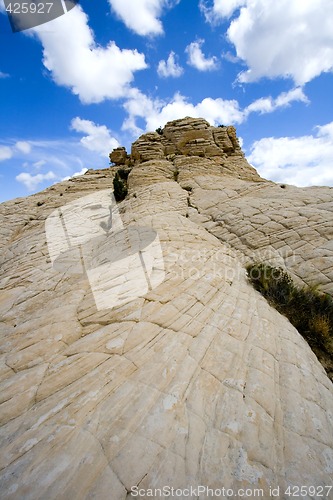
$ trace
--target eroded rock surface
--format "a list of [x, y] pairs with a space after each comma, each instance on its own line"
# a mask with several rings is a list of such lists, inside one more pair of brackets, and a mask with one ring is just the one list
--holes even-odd
[[128, 157], [125, 147], [117, 147], [110, 153], [109, 157], [111, 162], [118, 166], [119, 165], [125, 165], [127, 161]]
[[[168, 124], [161, 133], [147, 134], [133, 144], [128, 196], [117, 208], [125, 228], [137, 227], [152, 228], [158, 235], [163, 254], [164, 280], [141, 296], [115, 307], [98, 308], [87, 274], [73, 271], [71, 263], [57, 271], [51, 263], [44, 222], [57, 209], [87, 195], [112, 188], [113, 170], [90, 171], [84, 176], [56, 185], [37, 195], [1, 204], [0, 357], [1, 431], [0, 492], [4, 499], [70, 498], [131, 499], [130, 488], [187, 487], [207, 484], [210, 488], [263, 489], [262, 498], [269, 498], [270, 487], [280, 487], [280, 499], [288, 485], [321, 486], [332, 484], [333, 462], [333, 387], [323, 368], [300, 334], [249, 285], [243, 264], [257, 258], [287, 267], [300, 281], [321, 283], [323, 289], [332, 294], [333, 252], [332, 188], [282, 188], [261, 178], [246, 161], [230, 127], [211, 128], [204, 120], [188, 118]], [[84, 218], [78, 218], [78, 232], [86, 232]]]
[[182, 156], [185, 157], [190, 156], [192, 160], [198, 157], [210, 161], [206, 166], [210, 171], [213, 164], [218, 173], [230, 173], [236, 177], [245, 178], [249, 180], [258, 181], [262, 179], [246, 160], [238, 142], [234, 126], [226, 126], [214, 127], [210, 126], [208, 122], [202, 119], [187, 118], [168, 122], [166, 126], [158, 132], [154, 132], [142, 135], [138, 140], [133, 143], [131, 155], [133, 159], [142, 163], [151, 160], [158, 160], [166, 158], [172, 161], [176, 157]]

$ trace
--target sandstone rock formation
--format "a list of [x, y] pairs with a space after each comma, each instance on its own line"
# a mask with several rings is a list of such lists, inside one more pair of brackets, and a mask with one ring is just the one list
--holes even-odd
[[109, 155], [110, 161], [116, 165], [125, 165], [127, 161], [128, 157], [126, 150], [124, 147], [117, 147], [119, 148], [115, 148]]
[[[1, 499], [117, 499], [135, 498], [135, 486], [148, 491], [142, 498], [150, 498], [148, 488], [184, 488], [202, 485], [215, 489], [232, 487], [236, 499], [240, 488], [262, 491], [261, 498], [270, 499], [270, 488], [280, 488], [278, 498], [288, 498], [283, 492], [291, 485], [307, 487], [304, 498], [316, 498], [308, 489], [332, 485], [333, 463], [333, 387], [322, 366], [299, 333], [250, 286], [243, 264], [258, 259], [286, 267], [299, 282], [320, 283], [323, 290], [333, 294], [333, 216], [332, 187], [301, 188], [277, 185], [260, 177], [244, 158], [232, 127], [210, 127], [205, 120], [188, 118], [168, 123], [161, 133], [147, 133], [133, 144], [130, 162], [134, 165], [128, 179], [129, 194], [123, 202], [100, 218], [101, 199], [112, 189], [113, 169], [89, 171], [83, 176], [58, 184], [36, 195], [1, 204], [0, 357], [1, 430], [0, 487]], [[107, 266], [107, 244], [119, 234], [130, 237], [137, 227], [136, 254], [109, 255], [113, 270], [119, 265], [119, 280], [128, 270], [121, 264], [126, 258], [132, 273], [139, 258], [149, 286], [122, 302], [99, 305], [89, 277], [89, 269], [82, 271], [74, 262], [84, 262], [93, 235], [100, 254], [89, 256], [96, 266]], [[77, 238], [80, 252], [68, 251], [59, 262], [52, 254], [47, 230], [51, 215], [56, 214], [60, 232], [71, 216], [75, 234], [63, 238]], [[157, 235], [164, 262], [150, 262], [142, 247], [150, 245], [150, 234]], [[67, 211], [89, 194], [89, 210], [97, 210], [93, 226], [88, 224], [83, 210]], [[100, 272], [101, 289], [107, 300], [119, 283], [112, 274], [106, 287]], [[191, 498], [212, 498], [206, 491]], [[158, 281], [151, 280], [155, 271], [160, 272]], [[66, 245], [60, 237], [54, 247]]]
[[230, 173], [234, 176], [254, 180], [261, 180], [256, 171], [251, 167], [245, 159], [238, 142], [234, 126], [211, 127], [208, 122], [202, 119], [196, 119], [186, 118], [182, 120], [176, 120], [168, 123], [161, 133], [154, 132], [143, 135], [132, 144], [131, 158], [142, 163], [151, 160], [166, 159], [172, 162], [177, 156], [177, 159], [188, 156], [193, 157], [201, 157], [212, 160], [210, 170], [215, 165], [215, 171], [219, 172]]

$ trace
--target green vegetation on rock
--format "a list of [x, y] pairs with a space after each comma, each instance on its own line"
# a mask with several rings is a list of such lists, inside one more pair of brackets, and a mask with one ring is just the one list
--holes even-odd
[[127, 184], [127, 180], [130, 170], [123, 168], [119, 168], [115, 174], [113, 181], [114, 193], [115, 198], [117, 202], [119, 202], [123, 200], [126, 196], [128, 192]]
[[316, 287], [310, 286], [298, 287], [293, 281], [286, 271], [281, 268], [277, 268], [261, 263], [247, 265], [247, 270], [249, 278], [255, 289], [259, 291], [269, 302], [273, 306], [282, 314], [286, 316], [293, 325], [306, 340], [326, 370], [330, 378], [333, 380], [333, 300], [331, 296], [325, 293], [319, 291]]

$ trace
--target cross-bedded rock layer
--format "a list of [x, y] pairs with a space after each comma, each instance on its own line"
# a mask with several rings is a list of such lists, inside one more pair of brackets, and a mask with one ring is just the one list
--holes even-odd
[[86, 175], [57, 185], [39, 194], [1, 204], [0, 381], [1, 450], [0, 475], [1, 497], [7, 499], [67, 498], [130, 499], [130, 488], [185, 487], [201, 485], [218, 488], [263, 489], [263, 498], [270, 498], [270, 488], [280, 487], [281, 500], [288, 485], [323, 486], [332, 484], [333, 462], [333, 387], [314, 354], [298, 332], [249, 285], [244, 268], [245, 261], [258, 259], [284, 266], [301, 281], [321, 283], [323, 289], [332, 294], [333, 252], [332, 188], [283, 188], [262, 178], [246, 163], [232, 127], [211, 127], [203, 119], [186, 119], [169, 123], [160, 133], [146, 134], [134, 143], [130, 158], [123, 151], [116, 162], [129, 162], [133, 167], [128, 179], [129, 195], [119, 206], [124, 227], [141, 226], [152, 228], [158, 234], [163, 253], [165, 278], [155, 289], [123, 305], [98, 310], [87, 275], [55, 270], [50, 260], [44, 222], [55, 209], [84, 196], [112, 187], [113, 170], [89, 171]]

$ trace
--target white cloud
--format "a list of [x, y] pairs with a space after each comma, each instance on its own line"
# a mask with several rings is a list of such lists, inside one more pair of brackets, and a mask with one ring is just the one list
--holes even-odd
[[4, 79], [9, 77], [10, 75], [1, 71], [0, 72], [0, 79]]
[[[37, 170], [41, 169], [46, 163], [47, 162], [43, 159], [38, 161], [34, 163], [33, 162], [33, 167]], [[25, 166], [24, 164], [23, 166]]]
[[84, 168], [78, 172], [73, 173], [71, 176], [67, 176], [60, 180], [64, 181], [68, 180], [73, 177], [76, 177], [84, 175], [88, 170], [87, 168]]
[[88, 134], [79, 140], [83, 146], [91, 151], [96, 152], [102, 156], [107, 157], [110, 152], [115, 148], [119, 146], [118, 142], [115, 138], [111, 136], [109, 129], [104, 125], [100, 126], [91, 121], [82, 119], [77, 117], [72, 120], [71, 124], [71, 128], [78, 132]]
[[13, 155], [13, 153], [11, 148], [7, 146], [0, 146], [0, 161], [4, 161], [10, 159]]
[[31, 151], [31, 144], [26, 141], [18, 141], [17, 143], [16, 141], [15, 147], [18, 151], [25, 154], [29, 154]]
[[39, 174], [33, 175], [29, 173], [23, 172], [16, 176], [16, 180], [21, 183], [24, 184], [27, 189], [31, 192], [37, 189], [38, 186], [45, 181], [54, 180], [58, 177], [51, 171], [50, 171], [45, 174]]
[[163, 27], [159, 18], [161, 15], [164, 8], [169, 8], [179, 3], [180, 0], [109, 0], [110, 5], [113, 10], [129, 29], [142, 36], [163, 34]]
[[234, 63], [239, 63], [241, 62], [239, 58], [229, 51], [225, 52], [224, 51], [221, 55], [221, 57], [229, 62]]
[[212, 125], [225, 124], [235, 124], [240, 123], [244, 120], [244, 116], [242, 112], [239, 107], [239, 103], [235, 100], [224, 100], [220, 98], [214, 99], [209, 97], [204, 99], [199, 103], [195, 106], [193, 106], [195, 112], [197, 116], [204, 116]]
[[177, 92], [169, 102], [157, 99], [153, 100], [141, 92], [137, 89], [131, 89], [130, 96], [123, 106], [129, 115], [123, 124], [123, 130], [130, 130], [134, 136], [141, 134], [145, 131], [137, 126], [136, 119], [140, 118], [144, 120], [146, 124], [146, 130], [153, 130], [169, 121], [187, 116], [198, 117], [204, 118], [213, 125], [224, 124], [239, 124], [246, 120], [250, 113], [264, 113], [273, 112], [279, 108], [286, 107], [295, 101], [300, 101], [305, 103], [309, 102], [306, 96], [301, 88], [295, 88], [288, 92], [281, 93], [277, 98], [267, 97], [256, 100], [247, 107], [243, 109], [241, 109], [237, 100], [226, 100], [219, 98], [215, 99], [208, 97], [196, 104], [189, 102], [187, 98]]
[[176, 61], [176, 57], [174, 52], [170, 52], [169, 56], [167, 60], [160, 60], [159, 62], [157, 71], [159, 76], [165, 78], [170, 76], [175, 78], [180, 77], [183, 73], [184, 72], [183, 68], [179, 65], [178, 65]]
[[201, 11], [203, 12], [207, 21], [215, 25], [221, 18], [229, 18], [234, 12], [238, 8], [246, 4], [247, 0], [215, 0], [212, 7], [208, 6], [206, 0], [200, 0], [199, 6]]
[[310, 101], [304, 93], [302, 87], [298, 87], [286, 92], [281, 93], [275, 101], [275, 107], [282, 107], [289, 106], [291, 102], [297, 101], [302, 102], [308, 105]]
[[272, 112], [274, 108], [274, 102], [272, 98], [270, 97], [263, 97], [256, 100], [247, 107], [247, 112], [249, 113], [253, 112], [257, 112], [261, 114], [266, 113]]
[[298, 137], [264, 138], [254, 143], [251, 149], [251, 153], [248, 159], [258, 170], [263, 177], [279, 182], [283, 182], [300, 186], [319, 185], [329, 185], [333, 186], [333, 121], [323, 126], [318, 126], [316, 134]]
[[[133, 136], [136, 137], [144, 132], [136, 123], [136, 118], [143, 118], [146, 122], [148, 130], [152, 130], [162, 125], [162, 122], [155, 126], [155, 119], [158, 114], [159, 110], [163, 106], [163, 102], [157, 99], [153, 100], [137, 89], [131, 89], [130, 96], [124, 104], [124, 108], [128, 114], [128, 117], [123, 121], [122, 130], [130, 131]], [[150, 129], [148, 124], [153, 122], [153, 126]]]
[[196, 117], [203, 117], [213, 125], [237, 123], [241, 123], [244, 119], [244, 113], [240, 110], [238, 102], [234, 100], [213, 99], [209, 97], [204, 99], [196, 105], [189, 102], [185, 97], [178, 93], [176, 93], [170, 102], [149, 99], [147, 96], [136, 90], [132, 92], [132, 98], [127, 101], [124, 106], [129, 115], [123, 125], [123, 129], [131, 130], [134, 136], [145, 132], [136, 125], [136, 118], [142, 118], [146, 123], [146, 130], [153, 130], [169, 121], [187, 116]]
[[297, 101], [302, 102], [308, 104], [309, 100], [300, 87], [298, 87], [287, 92], [281, 93], [275, 100], [271, 97], [265, 97], [258, 99], [249, 105], [245, 110], [246, 114], [253, 112], [257, 112], [261, 114], [272, 112], [279, 108], [283, 107], [287, 107], [293, 102]]
[[108, 168], [108, 157], [102, 157], [98, 152], [86, 149], [82, 143], [77, 140], [63, 138], [58, 140], [28, 140], [31, 147], [31, 151], [28, 157], [23, 153], [21, 153], [16, 149], [14, 143], [11, 149], [13, 152], [13, 165], [15, 168], [22, 167], [33, 173], [46, 173], [50, 170], [54, 172], [59, 179], [65, 176], [72, 176], [74, 172], [80, 171], [84, 168]]
[[43, 170], [51, 170], [56, 173], [59, 178], [64, 175], [78, 169], [82, 168], [86, 165], [95, 165], [98, 155], [87, 153], [79, 142], [68, 139], [61, 139], [59, 140], [33, 140], [29, 141], [32, 147], [31, 151], [28, 157], [24, 154], [15, 153], [14, 158], [17, 165], [20, 163], [24, 168], [39, 172], [43, 174]]
[[[65, 177], [69, 178], [75, 175], [83, 174], [88, 168], [101, 169], [109, 167], [109, 160], [107, 155], [101, 156], [100, 152], [91, 149], [87, 149], [78, 139], [74, 140], [71, 136], [67, 138], [47, 140], [28, 140], [24, 139], [17, 140], [9, 138], [6, 146], [0, 146], [0, 160], [11, 158], [8, 168], [3, 168], [7, 165], [3, 163], [2, 171], [8, 179], [15, 176], [14, 172], [19, 173], [16, 180], [26, 187], [29, 192], [37, 191], [63, 179]], [[27, 143], [31, 146], [31, 150], [28, 155], [16, 147], [17, 143]], [[106, 142], [110, 138], [105, 135]], [[107, 143], [111, 148], [114, 144]], [[109, 149], [105, 151], [109, 154]]]
[[[247, 63], [248, 69], [239, 75], [239, 82], [249, 82], [256, 81], [263, 77], [275, 78], [280, 77], [291, 77], [297, 85], [302, 85], [324, 72], [331, 72], [333, 68], [333, 32], [332, 28], [333, 8], [333, 0], [304, 0], [300, 1], [280, 0], [245, 0], [238, 17], [232, 21], [228, 31], [229, 40], [235, 45], [237, 56]], [[224, 0], [218, 6], [216, 1], [215, 14], [224, 15], [220, 8]]]
[[147, 68], [144, 55], [135, 50], [121, 49], [112, 40], [105, 49], [96, 44], [93, 31], [89, 28], [87, 16], [79, 5], [68, 13], [48, 23], [48, 30], [41, 26], [28, 30], [37, 36], [43, 45], [43, 64], [51, 73], [54, 80], [57, 84], [70, 88], [74, 94], [78, 95], [81, 101], [85, 103], [99, 103], [106, 99], [116, 99], [126, 96], [134, 77], [134, 72]]
[[218, 59], [214, 56], [208, 58], [202, 53], [201, 47], [205, 40], [201, 39], [193, 42], [186, 47], [185, 51], [188, 55], [188, 64], [194, 67], [200, 71], [209, 71], [218, 69]]
[[333, 142], [333, 122], [331, 122], [327, 124], [322, 126], [317, 126], [316, 128], [318, 129], [318, 133], [317, 135], [321, 137], [329, 137]]

